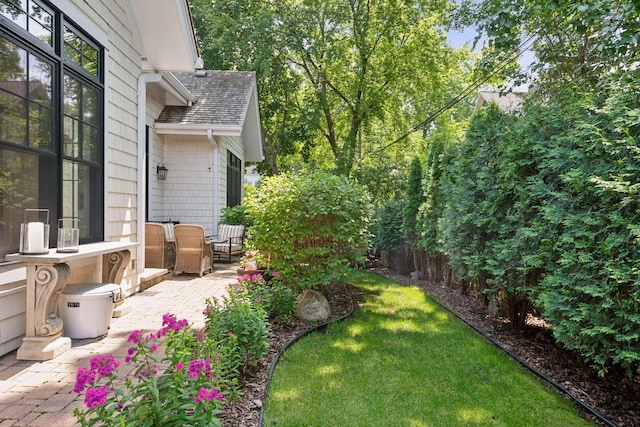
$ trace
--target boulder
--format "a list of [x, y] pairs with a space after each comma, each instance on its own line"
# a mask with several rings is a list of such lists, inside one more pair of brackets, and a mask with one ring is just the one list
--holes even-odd
[[298, 303], [297, 316], [303, 320], [311, 322], [323, 322], [329, 319], [330, 313], [330, 307], [327, 299], [321, 292], [314, 290], [306, 290], [298, 296]]

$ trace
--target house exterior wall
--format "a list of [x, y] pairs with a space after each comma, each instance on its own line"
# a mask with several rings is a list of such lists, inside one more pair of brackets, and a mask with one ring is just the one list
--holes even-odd
[[[140, 242], [137, 233], [137, 206], [144, 207], [144, 200], [137, 195], [137, 83], [140, 72], [140, 53], [132, 43], [134, 39], [128, 19], [126, 0], [96, 0], [91, 2], [71, 0], [57, 0], [56, 6], [104, 47], [105, 57], [105, 162], [104, 187], [105, 241]], [[0, 355], [13, 351], [21, 345], [26, 326], [26, 273], [23, 265], [10, 264], [0, 267]], [[101, 256], [73, 263], [70, 283], [99, 281], [102, 267]], [[132, 264], [127, 268], [121, 285], [125, 294], [129, 295], [138, 290], [136, 251], [132, 251]]]
[[[164, 208], [165, 190], [168, 181], [160, 181], [157, 176], [157, 166], [163, 163], [166, 167], [165, 154], [165, 148], [162, 138], [155, 131], [153, 125], [155, 121], [159, 116], [164, 106], [164, 95], [156, 90], [149, 90], [147, 93], [147, 109], [146, 122], [150, 129], [149, 136], [150, 142], [150, 151], [147, 160], [147, 168], [148, 172], [147, 179], [148, 190], [150, 199], [149, 204], [148, 220], [157, 222], [169, 220]], [[171, 169], [168, 176], [171, 180]]]
[[164, 135], [165, 153], [165, 164], [169, 170], [169, 177], [164, 183], [164, 213], [167, 219], [192, 224], [199, 224], [205, 227], [206, 234], [211, 235], [215, 234], [214, 227], [214, 147], [205, 136], [173, 135]]

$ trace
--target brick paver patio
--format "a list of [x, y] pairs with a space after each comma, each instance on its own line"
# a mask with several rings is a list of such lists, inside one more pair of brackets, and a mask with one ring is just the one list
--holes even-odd
[[213, 273], [201, 278], [196, 275], [181, 275], [174, 277], [170, 273], [163, 282], [127, 298], [124, 304], [129, 311], [121, 317], [112, 319], [109, 333], [104, 337], [97, 339], [73, 340], [72, 349], [52, 360], [39, 362], [16, 360], [16, 350], [0, 358], [0, 427], [23, 426], [65, 427], [78, 425], [72, 410], [83, 405], [83, 396], [74, 393], [72, 389], [75, 382], [76, 371], [81, 366], [87, 366], [94, 355], [113, 353], [120, 362], [123, 373], [126, 366], [123, 362], [128, 347], [127, 340], [130, 332], [137, 329], [154, 332], [162, 327], [162, 314], [173, 313], [179, 319], [185, 318], [197, 328], [204, 326], [203, 310], [206, 298], [213, 296], [219, 297], [225, 294], [227, 285], [236, 281], [238, 264], [215, 264]]

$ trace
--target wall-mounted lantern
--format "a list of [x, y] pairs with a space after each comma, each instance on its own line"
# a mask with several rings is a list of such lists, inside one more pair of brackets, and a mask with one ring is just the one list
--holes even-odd
[[157, 168], [157, 175], [159, 180], [163, 180], [163, 181], [167, 179], [168, 169], [163, 165], [158, 165]]

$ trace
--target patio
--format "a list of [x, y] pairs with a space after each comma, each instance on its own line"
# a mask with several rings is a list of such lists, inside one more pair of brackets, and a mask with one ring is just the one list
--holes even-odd
[[203, 311], [206, 297], [225, 295], [227, 285], [236, 281], [238, 264], [234, 262], [230, 264], [215, 264], [213, 272], [202, 277], [190, 274], [175, 277], [169, 273], [165, 280], [152, 287], [128, 297], [125, 302], [128, 312], [121, 317], [112, 319], [109, 334], [101, 339], [72, 340], [72, 349], [51, 360], [41, 362], [16, 360], [16, 350], [0, 358], [0, 426], [30, 426], [63, 427], [79, 425], [73, 413], [75, 407], [83, 407], [83, 396], [72, 392], [78, 367], [89, 365], [89, 361], [94, 355], [112, 353], [121, 363], [120, 370], [127, 368], [123, 361], [128, 347], [127, 339], [131, 330], [142, 329], [146, 332], [154, 332], [162, 327], [162, 314], [173, 313], [179, 319], [187, 319], [196, 329], [204, 325]]

